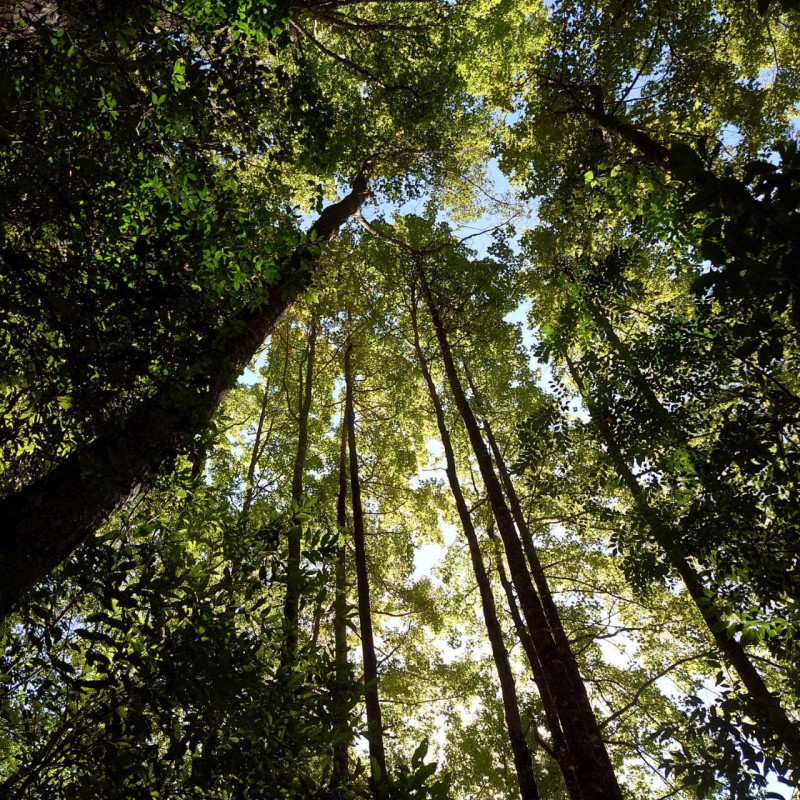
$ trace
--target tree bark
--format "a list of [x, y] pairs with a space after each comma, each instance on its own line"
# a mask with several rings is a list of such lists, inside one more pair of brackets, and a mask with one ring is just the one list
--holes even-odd
[[248, 511], [254, 499], [255, 485], [255, 473], [262, 448], [262, 438], [268, 405], [270, 390], [269, 381], [264, 387], [257, 425], [256, 433], [250, 460], [247, 472], [245, 493], [242, 508], [244, 514]]
[[386, 764], [380, 703], [378, 689], [378, 673], [372, 626], [369, 582], [366, 555], [364, 522], [356, 441], [353, 377], [351, 364], [352, 342], [348, 342], [344, 357], [346, 398], [345, 411], [348, 443], [354, 550], [356, 569], [360, 631], [361, 636], [369, 749], [372, 770], [373, 788], [376, 800], [386, 796]]
[[[653, 136], [622, 117], [606, 110], [602, 88], [594, 85], [589, 87], [592, 97], [592, 104], [581, 106], [581, 111], [610, 135], [638, 150], [650, 164], [690, 185], [699, 191], [709, 186], [720, 185], [721, 179], [710, 170], [703, 166], [699, 156], [692, 165], [690, 178], [679, 177], [686, 174], [672, 147], [668, 147]], [[740, 183], [740, 190], [734, 193], [727, 193], [720, 195], [720, 201], [727, 210], [747, 210], [760, 216], [786, 217], [786, 213], [769, 207], [754, 196], [744, 183]], [[787, 217], [787, 224], [791, 225], [791, 221]]]
[[415, 296], [412, 300], [411, 315], [416, 355], [429, 393], [446, 458], [446, 474], [469, 549], [473, 570], [480, 593], [483, 614], [500, 685], [505, 718], [515, 764], [521, 800], [539, 800], [540, 796], [536, 785], [531, 752], [523, 729], [515, 683], [497, 614], [496, 604], [489, 577], [484, 564], [476, 531], [458, 479], [455, 456], [441, 401], [420, 343], [417, 315], [416, 300]]
[[85, 538], [146, 489], [173, 464], [177, 454], [189, 448], [195, 436], [204, 430], [240, 373], [298, 295], [306, 288], [319, 262], [318, 245], [328, 241], [336, 231], [360, 206], [369, 195], [366, 175], [363, 169], [352, 182], [351, 191], [341, 200], [325, 208], [311, 228], [316, 244], [298, 246], [285, 263], [280, 282], [270, 288], [265, 301], [255, 308], [244, 308], [232, 313], [211, 339], [198, 347], [202, 355], [190, 381], [184, 376], [166, 382], [150, 397], [140, 402], [125, 419], [109, 423], [94, 441], [75, 452], [45, 476], [0, 502], [0, 617], [7, 615], [21, 597], [71, 554]]
[[[482, 424], [496, 466], [520, 537], [529, 567], [555, 642], [564, 659], [574, 660], [574, 656], [534, 543], [530, 530], [512, 479], [488, 419], [484, 417]], [[563, 761], [562, 770], [568, 790], [574, 798], [580, 797], [580, 785], [576, 776], [574, 764], [575, 758], [572, 754], [560, 728], [556, 728], [557, 734], [561, 736], [561, 744], [557, 740], [557, 735], [554, 735], [555, 753], [560, 753]], [[478, 399], [477, 390], [465, 364], [465, 374], [474, 397]], [[529, 655], [529, 662], [535, 675], [537, 670]], [[504, 573], [503, 565], [499, 562], [499, 568]]]
[[[570, 645], [550, 590], [549, 584], [540, 560], [518, 496], [510, 474], [488, 420], [484, 414], [482, 426], [503, 486], [513, 518], [517, 528], [536, 588], [551, 630], [557, 645], [567, 658], [572, 658]], [[472, 380], [468, 367], [464, 365], [464, 373], [479, 409], [480, 401], [476, 386]]]
[[332, 786], [339, 786], [346, 780], [348, 773], [348, 753], [349, 749], [347, 688], [349, 681], [347, 626], [346, 541], [345, 536], [347, 529], [346, 504], [347, 498], [347, 424], [343, 417], [340, 438], [340, 450], [338, 470], [339, 485], [337, 497], [337, 524], [341, 538], [336, 557], [335, 568], [334, 627], [336, 690], [334, 728], [334, 733], [337, 738], [333, 751]]
[[665, 553], [668, 561], [682, 579], [690, 596], [697, 606], [724, 660], [739, 676], [748, 692], [755, 702], [755, 708], [751, 710], [759, 723], [763, 733], [775, 735], [795, 761], [800, 765], [800, 726], [789, 717], [776, 696], [771, 693], [741, 644], [727, 634], [727, 626], [718, 631], [713, 629], [723, 624], [722, 614], [711, 597], [706, 596], [702, 582], [674, 539], [669, 526], [649, 503], [645, 492], [630, 468], [609, 424], [598, 410], [587, 390], [580, 374], [571, 358], [565, 357], [570, 375], [589, 410], [592, 420], [606, 445], [609, 457], [620, 479], [630, 492], [637, 510], [649, 528], [654, 538]]
[[558, 764], [563, 776], [567, 790], [571, 800], [582, 800], [583, 797], [564, 735], [556, 706], [553, 699], [531, 637], [520, 614], [513, 588], [507, 576], [503, 562], [504, 558], [501, 545], [490, 524], [486, 531], [494, 546], [497, 572], [506, 597], [510, 613], [519, 639], [528, 660], [534, 680], [538, 687], [544, 711], [547, 727], [551, 735], [552, 745], [550, 754]]
[[[293, 468], [291, 495], [292, 512], [294, 515], [301, 506], [303, 498], [303, 481], [308, 448], [308, 422], [313, 396], [313, 385], [317, 331], [317, 319], [312, 315], [305, 354], [305, 378], [301, 377], [299, 392], [298, 435], [296, 453]], [[288, 535], [287, 580], [284, 608], [285, 638], [285, 662], [290, 663], [295, 659], [298, 642], [298, 622], [302, 575], [301, 571], [302, 541], [302, 526], [298, 520], [293, 520]]]
[[622, 794], [575, 660], [558, 648], [539, 597], [536, 593], [526, 563], [524, 553], [489, 454], [457, 372], [448, 339], [423, 268], [419, 261], [418, 270], [421, 286], [439, 342], [441, 354], [454, 401], [465, 425], [474, 452], [505, 549], [510, 571], [524, 616], [561, 719], [563, 732], [569, 744], [570, 751], [581, 755], [574, 765], [584, 800], [621, 800]]

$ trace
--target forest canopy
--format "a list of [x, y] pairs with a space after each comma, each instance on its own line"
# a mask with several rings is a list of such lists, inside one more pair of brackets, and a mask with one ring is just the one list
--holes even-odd
[[337, 0], [4, 0], [0, 10], [0, 798], [319, 800], [787, 800], [795, 796], [800, 766], [800, 5], [796, 0]]

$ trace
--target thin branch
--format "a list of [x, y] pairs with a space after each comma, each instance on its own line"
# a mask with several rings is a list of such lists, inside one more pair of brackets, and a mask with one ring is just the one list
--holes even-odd
[[298, 23], [294, 19], [289, 19], [289, 25], [311, 42], [316, 47], [322, 52], [348, 68], [369, 79], [382, 89], [389, 91], [396, 91], [400, 90], [409, 92], [415, 94], [414, 90], [407, 86], [403, 85], [390, 85], [386, 84], [379, 78], [367, 69], [357, 64], [346, 57], [336, 53], [328, 48]]
[[641, 695], [648, 687], [680, 665], [708, 656], [712, 651], [706, 650], [704, 652], [685, 657], [674, 662], [640, 686], [634, 694], [631, 700], [604, 720], [598, 724], [601, 730], [632, 708], [638, 701]]

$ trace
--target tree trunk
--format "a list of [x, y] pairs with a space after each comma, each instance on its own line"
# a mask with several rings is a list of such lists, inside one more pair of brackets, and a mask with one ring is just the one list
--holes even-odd
[[[530, 570], [554, 639], [564, 658], [574, 660], [574, 656], [540, 560], [514, 484], [489, 422], [484, 417], [483, 428], [504, 488]], [[580, 785], [576, 777], [573, 757], [570, 753], [562, 731], [558, 731], [562, 738], [560, 749], [564, 763], [562, 769], [567, 787], [573, 797], [580, 797]], [[477, 391], [465, 364], [465, 373], [474, 397], [478, 398]], [[529, 661], [535, 676], [535, 666], [529, 655]], [[558, 753], [559, 745], [554, 734], [554, 744]], [[501, 562], [498, 568], [504, 572]]]
[[[581, 111], [610, 135], [638, 150], [650, 164], [694, 187], [698, 191], [712, 185], [720, 185], [721, 179], [710, 170], [704, 167], [699, 155], [692, 162], [689, 178], [684, 166], [676, 156], [673, 148], [667, 146], [650, 134], [623, 118], [606, 110], [601, 86], [589, 86], [592, 96], [592, 104], [581, 106]], [[718, 198], [727, 211], [746, 210], [765, 218], [784, 216], [788, 225], [792, 224], [785, 212], [771, 208], [753, 195], [744, 183], [740, 183], [740, 192], [722, 192]]]
[[544, 711], [546, 723], [552, 739], [551, 755], [558, 764], [563, 776], [570, 800], [582, 800], [583, 796], [564, 735], [558, 713], [532, 640], [521, 616], [513, 588], [507, 576], [503, 562], [504, 557], [500, 543], [490, 525], [487, 532], [495, 547], [495, 556], [498, 575], [506, 596], [510, 613], [519, 639], [527, 658], [536, 684], [538, 688]]
[[468, 545], [473, 569], [479, 590], [485, 623], [500, 684], [505, 718], [516, 769], [521, 800], [540, 800], [534, 774], [532, 756], [526, 738], [521, 719], [515, 683], [497, 614], [496, 604], [491, 585], [483, 560], [477, 535], [457, 475], [455, 455], [437, 389], [431, 375], [420, 343], [417, 319], [416, 298], [412, 298], [411, 314], [415, 349], [420, 367], [433, 405], [440, 435], [446, 458], [446, 472], [451, 490]]
[[540, 600], [535, 591], [512, 516], [505, 502], [501, 485], [495, 473], [490, 456], [458, 375], [445, 330], [421, 264], [418, 269], [421, 285], [431, 316], [454, 401], [466, 427], [505, 549], [511, 575], [529, 631], [559, 713], [563, 731], [571, 752], [581, 755], [574, 765], [584, 800], [622, 800], [621, 792], [575, 659], [558, 649]]
[[[509, 504], [512, 515], [517, 528], [536, 588], [551, 630], [557, 645], [568, 658], [572, 658], [571, 648], [550, 590], [549, 584], [540, 560], [518, 496], [510, 474], [488, 420], [484, 415], [482, 425]], [[479, 396], [466, 364], [464, 368], [466, 379], [480, 409]]]
[[169, 469], [177, 454], [189, 448], [195, 436], [205, 429], [215, 411], [243, 369], [295, 299], [309, 283], [319, 262], [318, 243], [326, 243], [340, 226], [360, 207], [369, 194], [366, 177], [362, 170], [353, 181], [351, 191], [342, 200], [325, 208], [311, 228], [316, 244], [298, 246], [281, 269], [281, 282], [271, 287], [264, 302], [256, 308], [238, 309], [198, 351], [204, 354], [192, 379], [173, 379], [137, 405], [126, 419], [110, 422], [93, 442], [70, 455], [48, 474], [0, 502], [0, 617], [7, 615], [22, 596], [46, 576], [75, 550], [80, 543]]
[[630, 468], [609, 424], [595, 406], [575, 365], [569, 356], [565, 356], [569, 372], [588, 408], [592, 419], [606, 445], [607, 451], [618, 475], [631, 494], [636, 508], [667, 557], [668, 561], [680, 576], [703, 618], [724, 660], [739, 676], [755, 703], [752, 710], [764, 733], [775, 734], [796, 762], [800, 764], [800, 727], [790, 719], [777, 697], [770, 692], [740, 642], [728, 636], [726, 627], [714, 630], [723, 621], [721, 613], [711, 597], [706, 596], [703, 585], [696, 572], [674, 541], [670, 527], [650, 504], [644, 490]]
[[639, 368], [629, 349], [619, 338], [613, 326], [601, 308], [589, 297], [582, 297], [594, 322], [630, 371], [634, 384], [644, 398], [648, 407], [656, 420], [666, 431], [675, 437], [675, 443], [682, 438], [676, 427], [670, 414], [663, 406]]
[[346, 513], [347, 489], [347, 424], [343, 417], [340, 437], [339, 476], [339, 487], [337, 497], [337, 524], [340, 536], [340, 542], [337, 552], [335, 566], [334, 627], [336, 687], [334, 730], [336, 741], [333, 750], [332, 786], [339, 786], [346, 780], [348, 773], [348, 757], [349, 745], [347, 687], [349, 683], [347, 628], [346, 539], [347, 522]]
[[[313, 396], [313, 385], [317, 331], [317, 319], [312, 316], [305, 355], [305, 379], [301, 376], [299, 394], [298, 435], [296, 453], [293, 469], [291, 496], [292, 514], [296, 513], [301, 506], [303, 498], [303, 480], [308, 447], [308, 422]], [[299, 605], [302, 577], [301, 568], [302, 526], [298, 520], [293, 520], [288, 535], [287, 582], [284, 606], [285, 638], [285, 661], [290, 664], [295, 658], [298, 642], [298, 627]]]
[[353, 536], [357, 583], [359, 619], [362, 649], [369, 748], [371, 762], [374, 793], [377, 799], [385, 797], [386, 765], [381, 714], [378, 689], [378, 674], [371, 617], [370, 593], [366, 555], [364, 524], [356, 440], [353, 388], [354, 381], [351, 369], [351, 357], [353, 346], [349, 341], [345, 350], [345, 383], [346, 395], [345, 414], [347, 429], [353, 526]]
[[247, 472], [245, 493], [242, 508], [244, 514], [248, 511], [254, 499], [255, 483], [255, 473], [262, 448], [262, 439], [270, 392], [270, 385], [269, 381], [264, 387], [255, 438]]

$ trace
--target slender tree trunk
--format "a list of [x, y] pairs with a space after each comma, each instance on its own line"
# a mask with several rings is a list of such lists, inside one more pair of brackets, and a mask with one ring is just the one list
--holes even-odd
[[363, 512], [356, 441], [353, 378], [351, 364], [353, 345], [349, 342], [345, 350], [345, 381], [346, 397], [345, 414], [347, 429], [352, 510], [354, 552], [355, 556], [359, 616], [365, 688], [365, 700], [368, 730], [369, 750], [372, 768], [373, 786], [376, 799], [385, 797], [386, 764], [380, 703], [378, 689], [378, 674], [371, 616], [370, 594], [366, 554]]
[[315, 599], [312, 617], [312, 625], [311, 644], [312, 648], [316, 648], [319, 638], [323, 610], [322, 597], [319, 596]]
[[420, 343], [417, 319], [416, 298], [412, 298], [411, 314], [415, 348], [418, 360], [434, 409], [440, 435], [446, 458], [446, 472], [451, 490], [468, 545], [473, 569], [479, 590], [485, 623], [500, 684], [505, 718], [515, 764], [521, 800], [536, 800], [540, 797], [535, 780], [532, 757], [521, 720], [515, 683], [497, 614], [496, 604], [489, 577], [484, 564], [476, 531], [458, 479], [455, 456], [440, 399]]
[[[550, 590], [549, 584], [540, 560], [524, 513], [512, 479], [488, 420], [484, 415], [481, 423], [503, 486], [513, 518], [520, 536], [531, 573], [551, 630], [559, 648], [571, 657], [571, 648]], [[479, 409], [481, 407], [478, 393], [466, 363], [463, 370]]]
[[262, 439], [269, 399], [270, 391], [270, 385], [268, 381], [264, 387], [254, 443], [247, 472], [245, 494], [243, 502], [243, 512], [247, 513], [254, 499], [255, 483], [255, 473], [262, 448]]
[[[554, 639], [564, 658], [574, 660], [574, 656], [551, 591], [518, 495], [512, 479], [488, 419], [484, 418], [483, 428], [502, 482], [533, 578], [538, 593]], [[574, 765], [575, 758], [570, 753], [562, 731], [558, 728], [558, 733], [562, 739], [560, 749], [564, 763], [562, 769], [567, 787], [573, 797], [579, 797], [580, 785], [576, 777]], [[474, 397], [478, 398], [477, 390], [465, 365], [465, 373]], [[554, 745], [559, 745], [554, 735]], [[531, 666], [535, 673], [535, 667], [531, 660]], [[504, 572], [501, 562], [499, 567]]]
[[583, 296], [584, 301], [594, 322], [628, 368], [633, 379], [635, 385], [644, 398], [651, 413], [664, 430], [674, 437], [675, 443], [682, 438], [674, 423], [670, 413], [666, 410], [641, 371], [629, 348], [620, 340], [613, 326], [603, 311], [591, 297]]
[[48, 474], [0, 502], [0, 618], [8, 614], [21, 597], [71, 554], [83, 540], [147, 488], [172, 465], [177, 454], [189, 448], [195, 436], [204, 430], [240, 373], [298, 295], [306, 288], [319, 262], [319, 245], [329, 240], [336, 231], [357, 210], [370, 193], [363, 169], [352, 182], [351, 191], [341, 200], [325, 208], [311, 228], [315, 244], [297, 247], [281, 268], [281, 281], [270, 288], [266, 298], [258, 307], [236, 308], [210, 339], [198, 347], [199, 358], [190, 380], [183, 375], [167, 382], [151, 396], [141, 401], [124, 420], [110, 421], [93, 442], [71, 454]]
[[551, 631], [542, 605], [533, 585], [513, 519], [504, 499], [501, 485], [494, 471], [490, 454], [482, 438], [479, 426], [467, 399], [455, 366], [448, 339], [421, 263], [419, 273], [422, 290], [430, 312], [454, 401], [467, 430], [504, 546], [512, 580], [516, 588], [522, 610], [552, 694], [558, 708], [564, 734], [569, 744], [570, 751], [580, 755], [574, 766], [585, 800], [621, 800], [622, 795], [576, 662], [558, 647]]
[[498, 575], [506, 596], [510, 613], [519, 639], [527, 658], [542, 701], [546, 723], [551, 735], [552, 745], [550, 749], [551, 755], [558, 764], [563, 776], [570, 800], [582, 800], [583, 796], [563, 732], [557, 708], [551, 694], [550, 689], [530, 635], [521, 616], [513, 588], [505, 571], [503, 554], [501, 544], [490, 525], [487, 532], [495, 547], [495, 557]]
[[348, 721], [349, 706], [346, 695], [349, 678], [347, 630], [346, 536], [347, 526], [346, 508], [347, 494], [347, 424], [343, 415], [341, 430], [339, 464], [338, 468], [339, 486], [337, 497], [337, 524], [340, 536], [340, 542], [337, 552], [335, 566], [334, 631], [336, 678], [336, 709], [334, 723], [336, 741], [333, 750], [332, 786], [339, 786], [346, 780], [348, 773], [349, 734]]
[[309, 326], [306, 350], [304, 355], [305, 377], [301, 379], [299, 394], [300, 405], [298, 419], [298, 442], [293, 471], [291, 498], [293, 503], [299, 504], [303, 496], [303, 481], [308, 444], [308, 420], [313, 398], [313, 383], [315, 364], [316, 343], [318, 331], [317, 318], [313, 316]]
[[[650, 164], [692, 186], [698, 191], [710, 186], [721, 185], [722, 180], [712, 171], [704, 167], [699, 156], [693, 161], [690, 178], [672, 146], [667, 146], [652, 135], [617, 114], [607, 111], [601, 86], [591, 86], [592, 103], [581, 107], [582, 112], [610, 135], [638, 150]], [[740, 183], [740, 191], [734, 192], [729, 191], [720, 193], [719, 200], [728, 211], [746, 210], [765, 219], [771, 217], [777, 219], [783, 217], [790, 230], [794, 227], [791, 218], [784, 211], [771, 207], [755, 197], [744, 183]]]
[[[305, 354], [305, 379], [301, 376], [299, 394], [298, 432], [297, 447], [293, 470], [291, 493], [292, 512], [294, 513], [300, 508], [303, 498], [303, 480], [308, 448], [308, 422], [313, 396], [313, 384], [317, 330], [317, 317], [312, 317], [308, 334], [308, 339]], [[285, 653], [287, 663], [291, 663], [295, 658], [298, 642], [298, 619], [302, 577], [301, 568], [302, 527], [298, 521], [294, 520], [288, 533], [287, 585], [284, 606], [284, 618], [286, 630]]]
[[674, 539], [670, 527], [648, 501], [646, 493], [631, 470], [611, 428], [594, 403], [575, 364], [569, 356], [565, 356], [570, 375], [588, 408], [592, 419], [606, 445], [608, 454], [620, 479], [630, 492], [637, 510], [685, 585], [690, 596], [697, 606], [724, 660], [739, 676], [755, 703], [753, 713], [758, 715], [758, 720], [764, 733], [774, 732], [795, 761], [800, 762], [800, 727], [790, 719], [777, 697], [770, 692], [740, 642], [728, 636], [726, 627], [715, 631], [724, 620], [713, 599], [706, 595], [702, 582]]

